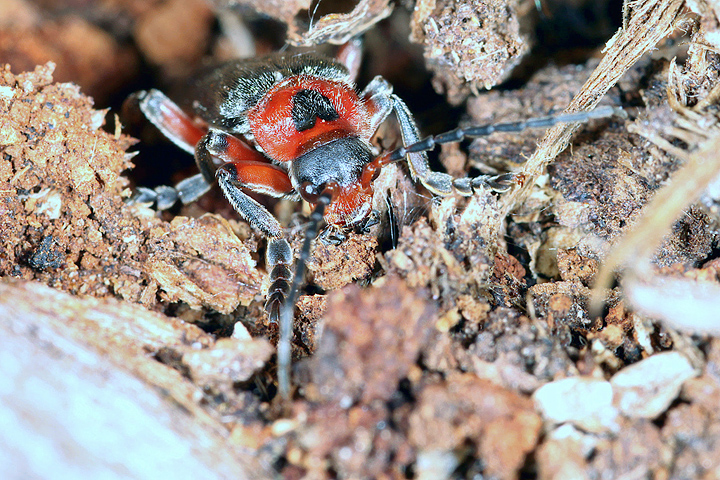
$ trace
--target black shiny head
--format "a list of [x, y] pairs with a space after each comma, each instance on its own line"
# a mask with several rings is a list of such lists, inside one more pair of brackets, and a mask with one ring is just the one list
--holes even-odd
[[310, 192], [320, 191], [323, 185], [336, 184], [341, 188], [358, 182], [364, 166], [372, 160], [373, 156], [368, 145], [357, 137], [342, 137], [308, 151], [304, 154], [293, 160], [290, 172], [295, 184], [303, 187], [299, 193], [303, 196], [304, 189]]

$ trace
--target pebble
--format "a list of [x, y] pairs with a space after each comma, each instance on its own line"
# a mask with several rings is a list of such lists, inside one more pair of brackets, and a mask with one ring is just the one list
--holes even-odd
[[685, 356], [677, 352], [666, 352], [651, 356], [639, 362], [624, 368], [613, 376], [610, 381], [614, 394], [614, 404], [626, 417], [652, 419], [662, 414], [677, 397], [684, 382], [689, 379], [694, 377], [698, 374]]
[[620, 428], [617, 421], [619, 412], [613, 404], [613, 392], [611, 384], [607, 381], [588, 377], [571, 377], [549, 383], [539, 388], [533, 395], [533, 400], [536, 408], [546, 420], [555, 424], [570, 423], [586, 431], [599, 433], [609, 431], [616, 431]]

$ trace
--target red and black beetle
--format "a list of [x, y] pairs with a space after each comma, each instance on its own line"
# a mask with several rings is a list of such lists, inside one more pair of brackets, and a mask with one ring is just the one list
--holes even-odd
[[[404, 145], [419, 141], [418, 129], [407, 107], [382, 77], [377, 77], [360, 93], [355, 92], [353, 65], [312, 54], [276, 54], [264, 58], [232, 61], [212, 70], [195, 82], [194, 108], [197, 119], [191, 118], [158, 90], [139, 93], [141, 110], [167, 136], [182, 148], [193, 153], [202, 176], [179, 184], [178, 193], [183, 202], [192, 201], [206, 191], [215, 179], [235, 209], [269, 238], [268, 259], [272, 280], [267, 306], [271, 319], [277, 319], [287, 288], [291, 273], [286, 271], [293, 259], [280, 224], [268, 210], [246, 194], [244, 190], [316, 204], [324, 190], [332, 197], [324, 210], [324, 220], [331, 226], [355, 227], [370, 217], [373, 193], [372, 184], [382, 165], [369, 141], [380, 125], [393, 111], [399, 121]], [[435, 194], [452, 193], [452, 176], [429, 170], [426, 153], [421, 151], [406, 154], [412, 174]], [[344, 47], [341, 57], [351, 63], [357, 56], [358, 43], [351, 43]]]
[[[418, 129], [409, 110], [384, 78], [377, 76], [358, 94], [354, 84], [359, 54], [359, 42], [351, 42], [342, 48], [337, 60], [311, 54], [276, 54], [262, 58], [230, 61], [198, 78], [194, 85], [194, 117], [189, 116], [157, 89], [138, 93], [141, 111], [174, 143], [194, 155], [200, 174], [180, 183], [175, 190], [165, 188], [150, 194], [163, 197], [162, 203], [171, 204], [179, 197], [185, 204], [204, 194], [216, 179], [229, 202], [245, 219], [268, 237], [267, 261], [271, 282], [266, 308], [271, 319], [276, 322], [282, 313], [278, 354], [281, 394], [289, 395], [290, 342], [294, 302], [311, 241], [323, 219], [332, 227], [357, 227], [370, 218], [373, 194], [373, 182], [383, 166], [391, 162], [406, 161], [413, 178], [436, 195], [447, 195], [455, 191], [469, 196], [480, 183], [499, 190], [518, 178], [511, 175], [455, 179], [449, 175], [431, 170], [425, 152], [437, 145], [490, 134], [495, 131], [519, 131], [529, 127], [542, 127], [564, 122], [584, 120], [611, 115], [616, 109], [600, 108], [593, 111], [539, 118], [522, 122], [462, 128], [420, 140]], [[278, 220], [263, 206], [246, 194], [245, 190], [272, 196], [306, 201], [315, 206], [295, 276], [291, 270], [294, 255]], [[404, 147], [378, 155], [369, 141], [391, 112], [397, 117]]]

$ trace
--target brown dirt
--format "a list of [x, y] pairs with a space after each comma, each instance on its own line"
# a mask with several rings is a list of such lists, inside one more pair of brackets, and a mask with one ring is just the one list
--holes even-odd
[[[11, 343], [29, 341], [52, 354], [75, 341], [143, 381], [165, 407], [209, 435], [191, 440], [225, 459], [216, 476], [307, 478], [698, 478], [720, 478], [720, 331], [717, 324], [719, 194], [704, 190], [720, 169], [712, 154], [718, 137], [719, 14], [706, 3], [634, 2], [623, 13], [624, 27], [602, 55], [595, 47], [533, 45], [547, 19], [533, 12], [534, 2], [418, 1], [412, 14], [400, 3], [391, 16], [387, 1], [324, 5], [308, 31], [307, 2], [284, 2], [278, 11], [261, 2], [169, 1], [54, 2], [0, 1], [0, 65], [0, 123], [0, 308]], [[127, 202], [136, 183], [176, 181], [195, 171], [146, 124], [128, 136], [115, 113], [129, 92], [148, 86], [180, 91], [191, 71], [205, 63], [282, 44], [277, 22], [287, 25], [289, 43], [335, 42], [366, 28], [367, 61], [361, 83], [380, 73], [392, 81], [426, 132], [462, 125], [516, 121], [565, 108], [588, 109], [597, 103], [623, 106], [629, 117], [592, 120], [569, 141], [574, 126], [559, 126], [543, 132], [502, 133], [444, 148], [432, 161], [456, 176], [519, 170], [525, 181], [504, 195], [480, 187], [473, 196], [432, 199], [400, 170], [383, 173], [377, 206], [392, 203], [400, 227], [393, 239], [386, 221], [367, 234], [351, 232], [339, 246], [315, 241], [306, 286], [296, 308], [294, 398], [290, 406], [277, 402], [273, 350], [278, 333], [263, 312], [265, 241], [214, 192], [195, 205], [163, 213]], [[291, 203], [268, 203], [286, 224], [296, 250], [302, 242], [304, 218]], [[391, 124], [379, 132], [378, 144], [390, 144], [397, 136]], [[12, 358], [34, 376], [33, 358]], [[673, 294], [687, 301], [679, 314], [672, 307]], [[0, 396], [0, 406], [17, 409], [12, 396]], [[672, 362], [652, 373], [652, 360]], [[499, 89], [478, 93], [509, 78]], [[579, 15], [588, 3], [573, 2]], [[653, 302], [666, 310], [646, 310]]]

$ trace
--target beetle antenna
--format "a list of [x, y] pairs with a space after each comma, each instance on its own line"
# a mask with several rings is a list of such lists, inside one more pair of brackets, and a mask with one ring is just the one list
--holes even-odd
[[437, 135], [431, 135], [419, 141], [404, 147], [400, 147], [390, 153], [388, 161], [395, 162], [403, 160], [407, 154], [433, 150], [436, 145], [459, 142], [467, 138], [476, 138], [486, 136], [496, 132], [520, 132], [530, 128], [544, 128], [554, 126], [561, 123], [580, 122], [586, 122], [592, 119], [604, 118], [616, 115], [624, 118], [628, 115], [621, 107], [611, 106], [601, 106], [593, 110], [560, 114], [534, 118], [516, 122], [490, 124], [456, 129]]
[[317, 199], [316, 205], [312, 212], [306, 229], [304, 242], [298, 258], [295, 271], [289, 293], [281, 309], [279, 338], [277, 348], [278, 376], [278, 392], [283, 402], [288, 405], [291, 399], [290, 377], [291, 369], [291, 347], [293, 332], [294, 311], [301, 284], [304, 279], [306, 264], [310, 257], [311, 243], [319, 233], [319, 229], [324, 217], [325, 210], [332, 200], [332, 193], [331, 189], [326, 189]]

